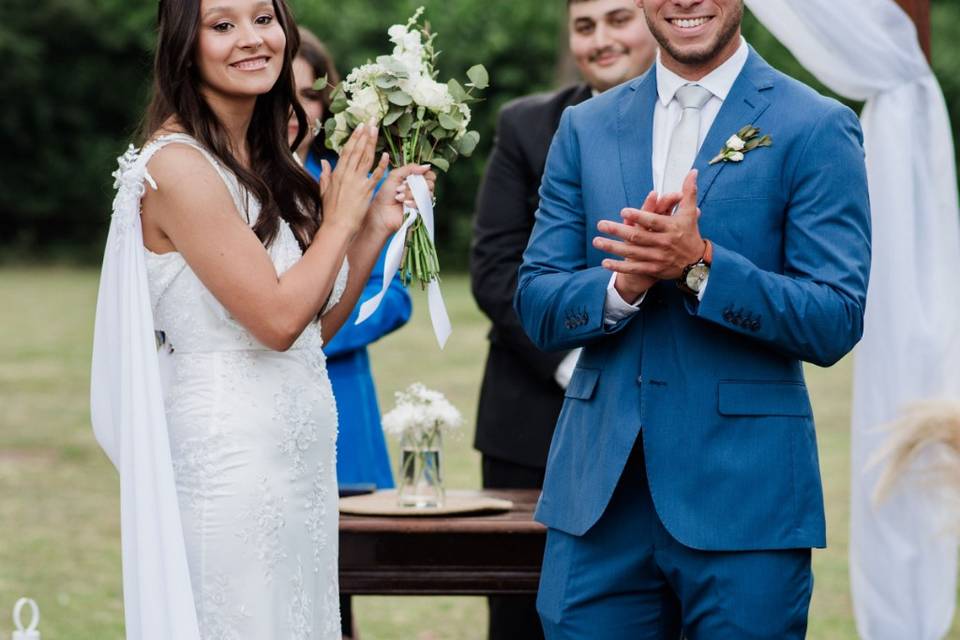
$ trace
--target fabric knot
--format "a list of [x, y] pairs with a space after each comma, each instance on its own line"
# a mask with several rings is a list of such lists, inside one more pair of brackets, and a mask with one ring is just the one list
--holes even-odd
[[675, 96], [683, 109], [701, 109], [709, 100], [713, 94], [707, 89], [697, 84], [687, 84], [677, 90]]

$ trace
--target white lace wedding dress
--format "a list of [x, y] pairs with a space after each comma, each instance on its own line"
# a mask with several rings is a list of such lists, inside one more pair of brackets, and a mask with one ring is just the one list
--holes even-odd
[[[318, 323], [311, 323], [287, 352], [272, 351], [258, 343], [205, 288], [179, 253], [153, 254], [144, 248], [154, 326], [165, 337], [160, 359], [170, 450], [200, 637], [204, 640], [331, 640], [341, 638], [337, 574], [338, 517], [335, 460], [337, 413], [327, 373]], [[148, 171], [149, 158], [168, 143], [192, 145], [205, 155], [223, 179], [239, 211], [252, 226], [260, 208], [251, 196], [244, 196], [234, 176], [191, 138], [173, 133], [147, 145], [136, 162], [148, 184], [155, 185]], [[281, 220], [279, 233], [267, 250], [279, 275], [295, 264], [303, 254], [290, 228]], [[346, 283], [347, 267], [344, 263], [327, 308], [337, 303]], [[158, 184], [160, 190], [174, 186]]]

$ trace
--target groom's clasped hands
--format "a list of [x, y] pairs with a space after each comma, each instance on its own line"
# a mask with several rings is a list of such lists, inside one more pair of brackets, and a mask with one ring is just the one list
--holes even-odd
[[700, 260], [705, 252], [706, 242], [700, 235], [698, 224], [700, 213], [697, 203], [697, 171], [693, 170], [686, 176], [680, 193], [659, 194], [654, 191], [650, 192], [640, 209], [626, 208], [621, 210], [622, 223], [606, 220], [599, 221], [598, 231], [614, 238], [598, 236], [593, 239], [593, 247], [624, 259], [605, 258], [602, 262], [603, 267], [617, 274], [615, 286], [619, 294], [628, 302], [634, 302], [659, 280], [675, 280], [680, 277], [685, 267]]

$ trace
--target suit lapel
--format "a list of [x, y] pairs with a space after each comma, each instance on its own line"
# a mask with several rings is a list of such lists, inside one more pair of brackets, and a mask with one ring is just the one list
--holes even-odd
[[569, 100], [565, 106], [571, 106], [579, 104], [591, 98], [593, 94], [591, 88], [585, 84], [581, 84], [577, 88], [571, 95]]
[[629, 91], [622, 93], [618, 110], [618, 142], [621, 170], [628, 206], [640, 208], [647, 195], [653, 188], [652, 157], [652, 141], [654, 108], [657, 97], [656, 73], [652, 70], [632, 83]]
[[728, 139], [746, 125], [756, 123], [770, 104], [763, 93], [772, 87], [773, 74], [771, 69], [751, 47], [749, 58], [730, 91], [708, 133], [693, 166], [698, 170], [698, 206], [702, 203], [717, 178], [730, 162], [720, 162], [709, 166], [709, 161], [718, 154]]

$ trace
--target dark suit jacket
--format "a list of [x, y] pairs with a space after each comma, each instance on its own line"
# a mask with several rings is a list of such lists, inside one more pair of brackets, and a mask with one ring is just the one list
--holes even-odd
[[495, 143], [477, 199], [470, 272], [473, 293], [481, 309], [493, 323], [489, 336], [490, 348], [479, 400], [475, 447], [486, 455], [532, 467], [543, 468], [564, 393], [554, 380], [554, 373], [566, 352], [545, 353], [536, 348], [524, 332], [513, 308], [518, 269], [532, 229], [539, 200], [538, 192], [549, 148], [564, 108], [584, 101], [592, 95], [587, 85], [575, 85], [553, 93], [529, 96], [512, 101], [501, 110]]

